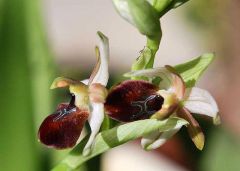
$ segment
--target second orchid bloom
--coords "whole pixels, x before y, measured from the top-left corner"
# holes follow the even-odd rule
[[[126,122],[149,118],[161,120],[174,116],[182,118],[188,121],[187,128],[190,136],[198,149],[202,150],[204,146],[204,135],[198,123],[194,118],[192,114],[197,114],[206,115],[214,118],[215,124],[217,120],[219,120],[217,104],[211,95],[205,90],[195,87],[187,89],[183,80],[180,75],[177,74],[173,67],[167,66],[163,68],[158,68],[134,71],[124,75],[128,77],[138,77],[146,78],[152,81],[135,80],[125,81],[114,87],[110,91],[105,104],[105,112],[111,117],[119,121]],[[147,150],[155,149],[162,145],[165,141],[175,134],[181,127],[177,125],[172,129],[162,133],[158,132],[154,132],[142,138],[141,145]],[[161,78],[160,82],[153,84],[153,83],[156,78]]]

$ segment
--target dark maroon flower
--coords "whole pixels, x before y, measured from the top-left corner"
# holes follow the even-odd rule
[[[114,119],[120,121],[127,122],[141,119],[145,119],[148,118],[159,110],[160,110],[164,101],[163,97],[158,94],[157,95],[158,88],[159,90],[158,86],[156,86],[146,81],[140,81],[128,80],[130,81],[125,81],[111,89],[107,97],[105,105],[105,110],[108,115],[109,116]]]
[[[202,150],[204,146],[204,135],[198,123],[191,114],[194,113],[210,116],[214,118],[215,123],[219,122],[218,108],[216,103],[212,96],[205,90],[194,87],[187,89],[182,77],[177,73],[173,67],[169,66],[165,66],[164,68],[157,68],[134,71],[125,74],[125,76],[134,78],[139,77],[148,78],[149,81],[138,81],[140,80],[125,81],[111,89],[106,99],[105,108],[107,114],[111,117],[116,120],[125,122],[148,118],[161,120],[170,117],[177,116],[184,119],[189,123],[187,126],[189,134],[198,149]],[[157,131],[143,137],[141,143],[144,148],[148,150],[155,149],[162,145],[165,141],[176,133],[183,125],[179,124],[167,131],[163,132]],[[162,78],[158,86],[154,85],[151,81],[158,77]]]
[[[81,110],[77,107],[73,105],[69,104],[70,105],[66,104],[63,103],[58,105],[56,112],[55,112],[47,117],[42,123],[39,129],[38,136],[40,141],[44,144],[50,147],[53,147],[59,149],[63,149],[73,147],[76,143],[81,133],[84,124],[87,119],[89,114],[87,110]]]

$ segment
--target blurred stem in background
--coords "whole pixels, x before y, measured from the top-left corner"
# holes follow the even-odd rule
[[[38,0],[4,0],[0,2],[0,76],[1,80],[0,89],[1,95],[0,102],[1,106],[0,111],[0,136],[0,164],[1,170],[10,171],[16,170],[23,171],[29,171],[48,170],[47,165],[43,160],[47,161],[47,155],[38,147],[37,140],[37,127],[45,114],[50,113],[50,108],[52,104],[52,98],[49,92],[49,86],[52,80],[53,72],[54,68],[47,44],[45,33],[44,33],[41,19]]]

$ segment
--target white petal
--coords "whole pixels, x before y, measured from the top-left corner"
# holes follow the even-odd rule
[[[81,81],[83,84],[88,85],[89,81],[89,79],[85,79]]]
[[[163,80],[161,81],[159,87],[160,85],[161,89],[169,89],[172,83],[172,77],[171,72],[170,72],[164,67],[157,67],[159,68],[148,69],[140,70],[129,72],[124,74],[125,77],[133,77],[144,76],[150,78],[159,77]]]
[[[100,39],[99,52],[100,50],[100,65],[98,70],[96,74],[91,83],[99,83],[105,86],[106,86],[108,81],[109,75],[108,69],[109,55],[109,43],[108,39],[105,35],[100,32],[98,32],[98,35]]]
[[[219,111],[218,107],[214,99],[208,91],[195,87],[193,87],[190,91],[189,95],[186,98],[186,100],[184,106],[192,113],[206,115],[211,117],[216,118]]]
[[[156,149],[160,147],[162,145],[170,138],[176,133],[177,133],[184,124],[180,123],[178,123],[175,127],[167,131],[163,132],[154,132],[149,135],[144,137],[141,139],[141,143],[142,147],[146,150],[151,150]]]
[[[104,105],[101,103],[91,103],[92,107],[89,118],[88,119],[89,124],[91,129],[91,134],[87,143],[84,148],[83,153],[84,156],[88,155],[91,151],[92,144],[94,143],[95,138],[99,131],[104,118]]]

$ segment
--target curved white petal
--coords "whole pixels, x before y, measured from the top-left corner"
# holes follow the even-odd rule
[[[91,129],[91,134],[86,145],[85,146],[83,151],[83,155],[85,155],[85,156],[89,154],[91,150],[92,145],[94,142],[96,136],[99,131],[104,118],[104,107],[103,103],[93,103],[93,102],[91,103],[92,107],[89,118],[88,119],[89,124]]]
[[[99,52],[97,47],[96,49],[97,57],[98,60],[93,72],[88,83],[91,87],[94,83],[98,83],[104,86],[106,86],[108,81],[109,75],[108,69],[109,55],[109,44],[108,39],[105,35],[100,32],[97,33],[100,39]],[[104,104],[102,103],[93,102],[90,97],[90,109],[91,111],[88,120],[91,130],[91,134],[87,143],[84,148],[83,153],[83,155],[87,155],[90,153],[92,145],[96,136],[99,131],[104,118]]]
[[[88,85],[89,81],[89,79],[85,79],[81,81],[83,84]]]
[[[108,39],[105,35],[100,32],[98,32],[98,35],[100,39],[99,49],[100,61],[99,59],[100,64],[98,70],[95,75],[91,83],[89,84],[95,83],[99,83],[105,86],[106,86],[108,81],[109,75],[108,69],[109,55],[109,43]]]
[[[141,139],[141,143],[142,147],[146,150],[151,150],[156,149],[160,147],[162,145],[170,138],[179,131],[184,124],[182,123],[178,123],[176,126],[171,129],[167,131],[163,132],[154,132],[146,136]]]
[[[184,106],[192,113],[206,115],[211,117],[216,118],[219,111],[218,107],[215,100],[214,99],[208,91],[195,87],[193,87],[190,91],[189,95],[186,98],[186,100]]]

